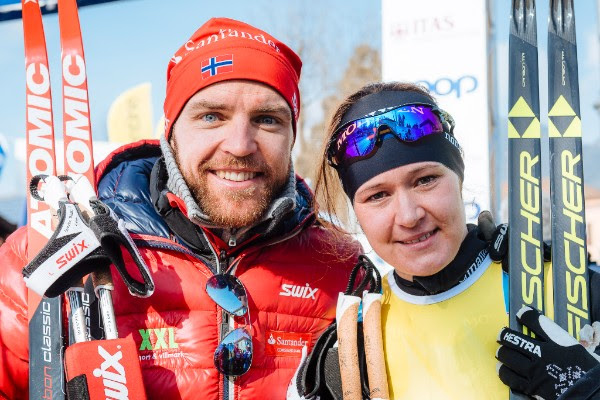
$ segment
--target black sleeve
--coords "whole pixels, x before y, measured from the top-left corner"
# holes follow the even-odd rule
[[[600,364],[589,371],[556,400],[576,399],[581,400],[596,400],[600,399]]]
[[[600,267],[595,263],[589,265],[589,271],[590,293],[590,302],[591,312],[590,317],[591,321],[600,321]]]

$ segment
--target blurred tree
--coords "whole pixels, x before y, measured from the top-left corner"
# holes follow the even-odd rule
[[[361,44],[356,47],[340,80],[330,94],[321,99],[321,104],[323,115],[323,119],[311,127],[309,131],[299,136],[297,145],[299,150],[295,159],[295,168],[300,175],[314,181],[318,160],[323,148],[324,139],[329,121],[338,105],[350,94],[366,84],[381,81],[381,59],[379,51],[365,44]]]
[[[373,14],[368,17],[354,15],[352,18],[340,18],[339,7],[347,7],[343,0],[326,1],[312,0],[299,2],[286,2],[284,15],[269,21],[270,25],[257,24],[288,45],[298,54],[303,63],[300,85],[301,114],[297,126],[296,141],[293,152],[295,171],[311,183],[314,179],[314,173],[323,136],[323,130],[330,113],[344,97],[367,82],[381,79],[381,62],[379,53],[376,49],[380,44],[380,19],[379,10],[374,9]],[[248,19],[264,20],[264,15],[257,13]],[[332,36],[332,26],[334,32],[347,32],[343,37]],[[347,26],[351,26],[352,34],[348,35]],[[334,27],[345,23],[343,28],[338,29]],[[358,45],[363,42],[369,43],[372,45]],[[337,81],[342,74],[342,80]]]

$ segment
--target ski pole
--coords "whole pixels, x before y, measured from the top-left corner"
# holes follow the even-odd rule
[[[103,266],[91,273],[95,293],[99,301],[100,309],[104,327],[106,339],[117,339],[118,335],[111,292],[114,288],[112,277],[109,266]],[[72,180],[69,189],[69,196],[70,200],[78,204],[83,214],[89,221],[95,214],[91,202],[97,200],[94,188],[91,185],[88,180],[80,176],[77,180]]]
[[[337,305],[336,314],[338,345],[339,362],[342,385],[343,396],[344,400],[362,400],[362,396],[360,372],[358,362],[357,327],[358,317],[358,310],[361,299],[360,297],[340,293]]]
[[[110,270],[108,267],[104,267],[92,274],[92,278],[94,289],[99,300],[100,309],[104,328],[105,338],[109,340],[118,338],[118,334],[111,291],[114,290],[114,287]]]
[[[371,399],[384,400],[389,400],[389,394],[383,347],[381,316],[381,304],[382,294],[366,292],[363,296],[362,304],[363,306],[363,325],[365,352],[370,394]]]
[[[49,205],[52,215],[52,224],[56,226],[57,214],[61,202],[69,202],[66,187],[64,183],[64,179],[54,176],[48,176],[38,175],[31,180],[30,185],[30,189],[34,198]],[[82,303],[80,295],[83,291],[83,281],[79,280],[72,285],[66,292],[69,300],[69,305],[71,312],[71,326],[73,330],[74,342],[77,343],[89,340]],[[38,188],[38,183],[42,183],[42,187]],[[40,193],[45,193],[41,197]]]

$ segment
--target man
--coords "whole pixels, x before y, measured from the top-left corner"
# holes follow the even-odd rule
[[[359,248],[318,223],[311,193],[304,181],[293,173],[291,155],[299,109],[298,81],[302,62],[291,49],[267,33],[237,21],[221,18],[208,21],[175,53],[168,66],[165,105],[165,136],[158,143],[145,141],[125,146],[115,152],[97,168],[99,196],[125,223],[150,268],[157,288],[149,299],[132,298],[116,273],[114,300],[120,336],[132,335],[137,345],[147,396],[152,399],[284,399],[287,385],[299,363],[302,346],[310,347],[335,316],[337,293],[344,289]],[[0,270],[0,397],[26,398],[28,353],[26,292],[19,272],[25,264],[25,229],[14,234],[0,252],[6,266]],[[227,284],[208,286],[220,293],[247,299],[247,306],[233,317],[215,303],[215,293],[206,289],[208,283],[220,278]]]

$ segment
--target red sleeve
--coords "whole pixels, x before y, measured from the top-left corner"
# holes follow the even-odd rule
[[[23,227],[14,232],[0,248],[0,398],[19,399],[24,399],[28,397],[28,335],[27,290],[21,272],[22,268],[26,265],[26,228]]]

